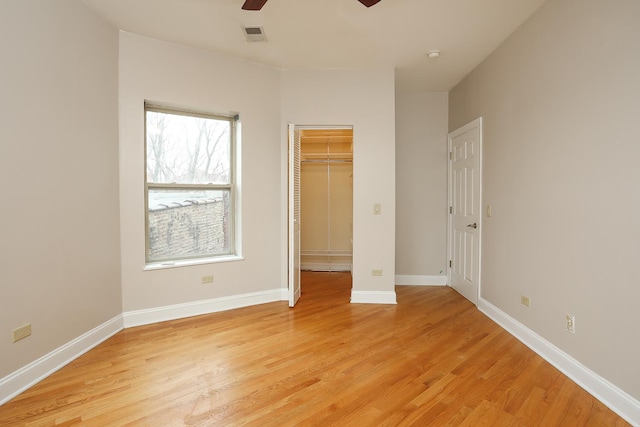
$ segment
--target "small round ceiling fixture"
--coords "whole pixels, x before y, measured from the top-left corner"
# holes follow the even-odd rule
[[[428,58],[433,59],[434,59],[439,57],[441,53],[439,50],[435,49],[436,50],[431,50],[428,52],[427,53]]]

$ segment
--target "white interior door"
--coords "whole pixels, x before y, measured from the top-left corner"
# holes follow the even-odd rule
[[[449,230],[449,247],[450,261],[449,269],[451,286],[466,298],[476,305],[478,301],[480,273],[481,209],[481,153],[482,119],[479,118],[449,134],[449,197],[450,201]]]
[[[293,124],[289,124],[288,153],[289,153],[288,182],[288,271],[289,306],[293,308],[301,295],[300,276],[300,164],[301,160],[300,153],[301,148],[300,143],[300,133]]]

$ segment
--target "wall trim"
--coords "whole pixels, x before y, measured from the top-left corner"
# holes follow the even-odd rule
[[[282,295],[287,293],[287,297],[283,299],[288,301],[288,295],[287,290],[278,289],[235,295],[171,305],[139,310],[130,311],[123,313],[124,323],[125,328],[144,325],[171,320],[200,315],[223,311],[283,300]]]
[[[351,272],[351,263],[319,263],[301,262],[301,270],[317,271],[326,272]]]
[[[118,315],[96,327],[10,374],[0,380],[0,406],[16,396],[52,374],[117,333],[124,328],[122,315]]]
[[[631,424],[640,426],[640,402],[616,386],[589,369],[578,361],[513,318],[483,298],[479,298],[478,309],[485,314],[551,364]]]
[[[352,290],[351,297],[351,303],[359,303],[382,304],[397,304],[395,291],[360,291]]]
[[[447,286],[447,275],[395,275],[395,284],[398,285],[426,286]]]

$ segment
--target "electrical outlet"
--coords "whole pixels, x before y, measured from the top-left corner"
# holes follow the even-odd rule
[[[567,314],[566,317],[566,330],[571,333],[574,334],[575,334],[575,316],[570,314]]]
[[[214,282],[214,276],[212,275],[204,275],[206,276],[202,276],[201,281],[202,284],[209,284]]]
[[[13,342],[16,342],[27,337],[31,335],[31,324],[28,324],[13,330]]]
[[[374,276],[382,276],[383,274],[383,270],[381,269],[374,269],[371,271],[371,275]]]
[[[521,304],[527,307],[530,307],[530,300],[528,296],[521,295]]]

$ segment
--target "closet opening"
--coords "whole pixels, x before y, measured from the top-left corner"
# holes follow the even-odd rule
[[[334,272],[343,271],[352,271],[353,201],[353,126],[344,127],[296,127],[300,132],[300,157],[301,161],[300,176],[300,264],[301,270]]]

